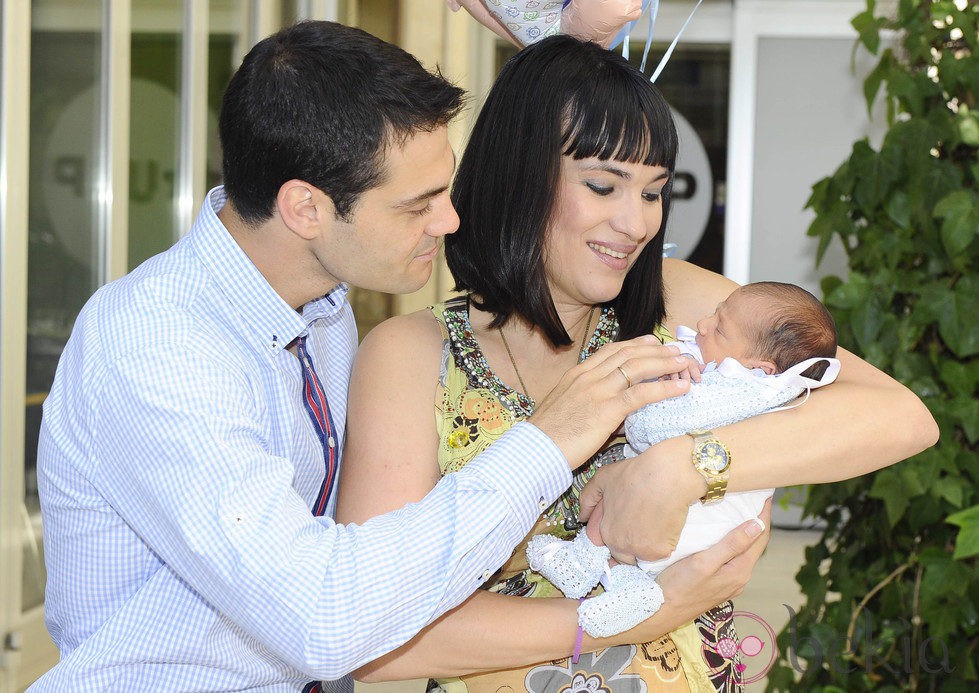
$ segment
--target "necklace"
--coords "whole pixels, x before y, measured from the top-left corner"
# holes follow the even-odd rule
[[[511,350],[501,326],[497,328],[510,361],[524,394],[530,397],[529,392],[522,378]],[[589,313],[587,318],[584,333],[579,347],[578,364],[583,360],[582,352],[584,351],[590,333],[591,321],[596,309],[594,306]]]

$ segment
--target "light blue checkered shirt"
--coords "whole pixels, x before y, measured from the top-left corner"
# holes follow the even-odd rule
[[[80,313],[44,408],[38,463],[48,574],[46,620],[62,660],[31,691],[233,691],[297,691],[312,679],[339,680],[327,690],[350,690],[348,672],[405,642],[423,626],[467,597],[501,564],[547,506],[569,485],[571,476],[558,449],[531,424],[520,424],[462,471],[448,476],[421,502],[355,527],[309,512],[324,477],[324,453],[301,399],[300,363],[285,347],[302,333],[328,395],[341,439],[356,330],[344,285],[295,312],[273,290],[215,216],[227,199],[221,187],[211,191],[193,230],[174,247],[97,292]]]

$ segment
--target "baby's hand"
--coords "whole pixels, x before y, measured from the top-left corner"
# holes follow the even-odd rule
[[[687,365],[676,373],[665,375],[660,379],[677,380],[686,380],[699,383],[701,380],[701,373],[704,366],[697,361],[694,357],[685,354],[681,356],[687,360]]]

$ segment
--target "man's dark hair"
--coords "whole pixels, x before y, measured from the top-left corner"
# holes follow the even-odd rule
[[[448,123],[462,107],[463,91],[425,68],[410,54],[363,31],[331,22],[305,21],[286,28],[254,45],[232,78],[224,95],[219,124],[223,153],[223,173],[226,192],[237,213],[248,223],[260,223],[270,218],[280,186],[292,178],[306,181],[330,196],[339,216],[346,219],[360,194],[384,181],[383,158],[387,146],[402,143],[415,132],[430,131]]]
[[[811,358],[823,357],[834,358],[837,352],[838,337],[834,319],[819,299],[806,290],[793,284],[766,281],[746,285],[740,289],[765,301],[767,325],[760,327],[755,337],[756,352],[755,356],[772,360],[780,373],[796,364]],[[828,364],[822,361],[812,366],[802,374],[807,377],[818,380],[824,374]]]
[[[562,155],[663,166],[672,174],[676,161],[677,135],[669,106],[648,79],[618,55],[595,44],[561,34],[530,45],[507,62],[486,99],[461,160],[451,197],[462,222],[458,232],[446,238],[446,259],[458,289],[475,293],[481,302],[476,305],[494,314],[493,327],[501,325],[514,313],[540,328],[556,347],[572,343],[561,322],[548,289],[543,262],[549,221],[555,204]],[[671,181],[662,192],[663,220],[659,233],[648,243],[626,277],[621,293],[612,302],[620,323],[620,340],[648,333],[665,315],[662,278],[663,237],[670,205]]]

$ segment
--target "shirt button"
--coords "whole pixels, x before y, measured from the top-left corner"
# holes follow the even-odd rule
[[[546,509],[547,505],[546,501],[545,501],[544,497],[540,497],[538,503],[539,508],[542,510]]]
[[[481,578],[483,582],[487,581],[492,576],[493,572],[489,570],[485,570],[481,577]]]

